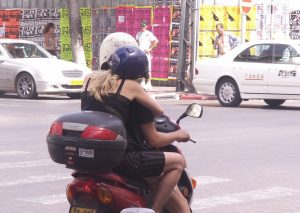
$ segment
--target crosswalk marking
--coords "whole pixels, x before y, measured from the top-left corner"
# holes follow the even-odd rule
[[[33,197],[23,198],[18,198],[17,200],[33,203],[47,205],[51,205],[63,203],[67,202],[66,194],[52,194],[54,195],[49,195]]]
[[[0,153],[0,157],[3,156],[20,155],[23,154],[28,154],[31,152],[21,151],[3,151],[1,152]]]
[[[20,168],[33,167],[40,166],[44,166],[53,165],[54,163],[49,159],[41,159],[43,160],[33,161],[28,161],[22,162],[24,161],[18,162],[14,162],[0,163],[0,169],[5,169]]]
[[[300,190],[293,189],[281,187],[271,187],[273,188],[262,189],[245,192],[226,195],[218,197],[213,197],[211,198],[194,200],[192,204],[192,208],[193,210],[197,210],[216,207],[224,205],[229,205],[249,202],[256,201],[265,200],[283,197],[297,195],[295,194],[300,194]]]
[[[6,181],[0,182],[0,187],[12,186],[24,184],[29,184],[46,182],[50,182],[62,180],[71,179],[72,177],[73,176],[68,176],[64,174],[53,174],[51,175],[35,176],[27,177],[22,179],[10,181]]]
[[[231,179],[223,178],[216,177],[210,176],[200,176],[198,177],[193,177],[196,179],[197,183],[197,185],[201,186],[202,185],[212,184],[215,183],[228,182],[232,181]]]

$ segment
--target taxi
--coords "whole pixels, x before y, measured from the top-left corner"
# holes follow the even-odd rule
[[[271,40],[262,40],[245,43],[237,47],[221,57],[197,61],[194,75],[193,84],[198,93],[212,95],[216,95],[220,104],[224,106],[232,107],[239,106],[243,100],[256,99],[263,99],[269,106],[278,106],[282,104],[287,100],[300,100],[300,47],[299,42],[288,40],[281,41]]]

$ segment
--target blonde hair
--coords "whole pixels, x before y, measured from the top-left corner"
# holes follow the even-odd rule
[[[118,81],[120,78],[119,76],[111,73],[111,71],[107,71],[106,73],[102,74],[102,73],[97,76],[95,80],[96,85],[93,89],[92,87],[92,93],[95,97],[97,100],[102,101],[102,97],[104,96],[108,96],[109,93],[115,91],[116,87],[117,89]]]

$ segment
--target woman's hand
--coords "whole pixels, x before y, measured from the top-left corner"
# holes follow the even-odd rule
[[[177,137],[176,141],[181,142],[186,142],[190,140],[190,136],[188,132],[182,129],[181,129],[177,131],[176,130],[177,136]]]

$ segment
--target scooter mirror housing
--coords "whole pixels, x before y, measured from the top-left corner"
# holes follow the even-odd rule
[[[196,118],[200,118],[202,116],[203,112],[203,107],[201,105],[195,103],[191,104],[187,109],[185,113],[187,117],[188,116]]]
[[[127,209],[123,209],[120,213],[155,213],[154,210],[146,208],[125,208]]]

